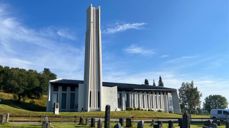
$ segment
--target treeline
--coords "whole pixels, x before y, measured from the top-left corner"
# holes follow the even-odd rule
[[[52,73],[48,68],[43,68],[45,69],[41,72],[37,72],[36,70],[27,70],[19,68],[12,68],[5,66],[6,67],[0,66],[0,90],[2,90],[2,91],[15,94],[15,99],[18,99],[16,100],[21,101],[25,99],[26,98],[37,99],[41,97],[43,95],[41,94],[46,94],[48,90],[48,86],[49,80],[56,79],[56,74]]]
[[[194,82],[192,81],[190,82],[183,82],[180,88],[179,89],[179,95],[180,105],[182,112],[188,112],[192,114],[209,113],[210,113],[211,109],[224,109],[228,107],[228,103],[227,98],[221,95],[210,95],[206,97],[203,103],[203,107],[201,109],[201,101],[200,99],[202,96],[201,92],[199,91],[197,87],[194,86]]]

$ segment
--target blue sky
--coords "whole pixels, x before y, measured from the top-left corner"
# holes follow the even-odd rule
[[[229,1],[225,0],[145,0],[138,1],[128,0],[123,1],[119,0],[110,1],[106,0],[75,0],[57,1],[51,0],[47,1],[43,0],[36,1],[24,0],[0,0],[0,64],[5,66],[18,67],[42,71],[44,67],[47,67],[57,74],[59,78],[78,79],[83,79],[84,48],[86,23],[86,9],[91,3],[96,6],[100,5],[102,10],[102,19],[101,23],[103,51],[103,77],[104,81],[136,83],[143,83],[145,78],[149,79],[150,85],[154,79],[157,83],[159,75],[161,75],[166,87],[180,88],[182,82],[189,82],[193,80],[195,84],[203,94],[202,100],[207,96],[211,94],[220,94],[225,96],[229,99],[229,66]]]

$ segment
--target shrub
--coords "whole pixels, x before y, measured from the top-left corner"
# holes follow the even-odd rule
[[[158,110],[157,112],[162,112],[162,110]]]

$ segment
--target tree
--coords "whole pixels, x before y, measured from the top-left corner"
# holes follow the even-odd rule
[[[43,72],[41,73],[39,77],[41,88],[43,93],[47,93],[49,80],[57,79],[56,78],[56,74],[52,73],[48,68],[44,68]]]
[[[208,111],[209,113],[211,110],[212,109],[217,109],[215,108],[219,109],[223,109],[227,108],[228,104],[227,99],[224,97],[220,95],[209,95],[209,96],[205,98],[205,101],[203,105],[204,109]]]
[[[145,79],[144,83],[145,85],[149,85],[149,83],[148,79]]]
[[[201,103],[200,99],[202,95],[196,86],[195,88],[194,85],[193,80],[191,83],[186,82],[186,84],[184,81],[179,89],[179,94],[181,109],[183,112],[186,111],[188,111],[190,113],[196,113],[198,108],[200,108],[200,103]]]
[[[156,86],[156,84],[154,80],[153,81],[153,86]]]
[[[18,68],[14,68],[4,67],[0,66],[0,90],[2,90],[6,92],[13,93],[19,102],[25,99],[26,98],[40,98],[42,95],[43,94],[47,92],[49,80],[54,79],[56,79],[56,75],[53,73],[47,68],[44,69],[43,72],[39,73],[37,71],[33,70],[27,70]]]
[[[164,87],[164,84],[162,80],[161,76],[159,76],[158,86]]]

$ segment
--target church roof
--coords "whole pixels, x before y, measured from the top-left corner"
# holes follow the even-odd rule
[[[141,84],[137,84],[123,83],[107,82],[103,82],[103,86],[110,87],[118,86],[117,87],[119,91],[146,91],[148,90],[149,91],[155,90],[160,91],[176,91],[176,89],[164,87],[156,86]],[[55,79],[57,80],[52,80],[49,82],[53,85],[66,85],[79,86],[77,85],[82,84],[85,82],[82,80],[78,80],[62,79]]]

